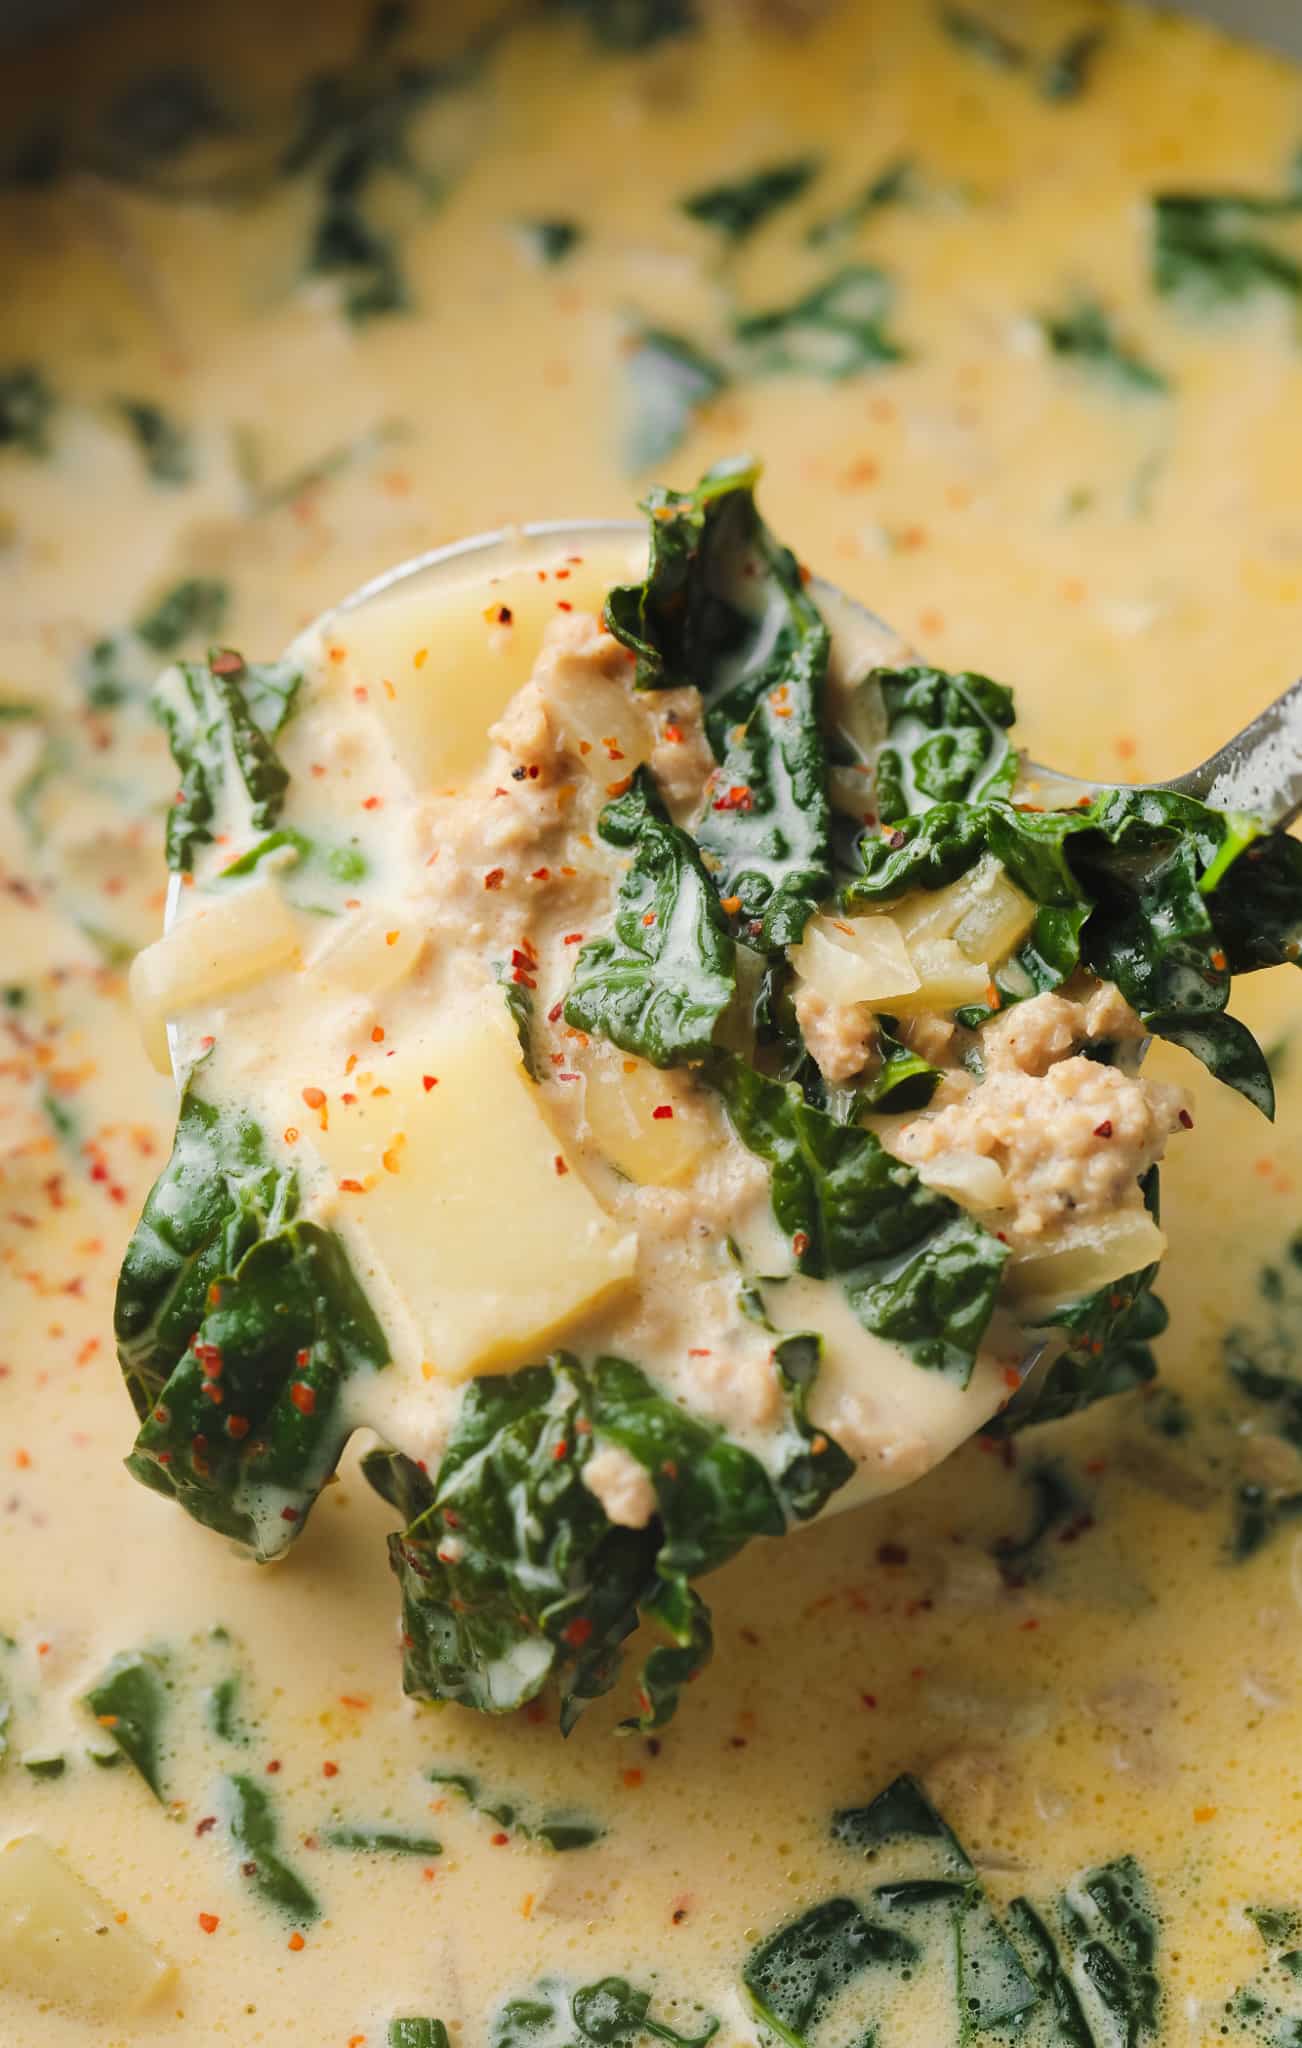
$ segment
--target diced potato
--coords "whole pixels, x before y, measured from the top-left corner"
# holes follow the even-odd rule
[[[920,981],[916,992],[897,999],[891,1006],[898,1015],[949,1011],[965,1005],[986,1002],[991,977],[985,965],[970,961],[953,939],[936,939],[910,945],[909,953]]]
[[[912,894],[891,907],[892,913],[911,950],[926,942],[953,940],[967,959],[992,969],[1028,935],[1036,915],[1036,904],[1012,883],[999,860],[986,854],[967,875],[938,891]]]
[[[867,916],[839,919],[819,915],[808,921],[800,944],[789,949],[788,958],[800,977],[831,1002],[886,1004],[919,989],[920,978],[896,923],[889,915],[873,914]]]
[[[565,1156],[522,1069],[519,1046],[503,1006],[492,1001],[487,1008],[434,1025],[423,1040],[400,1048],[382,1063],[384,1095],[355,1084],[356,1104],[328,1103],[328,1129],[314,1137],[339,1193],[330,1206],[354,1220],[420,1332],[430,1376],[455,1383],[472,1375],[508,1371],[541,1355],[570,1322],[630,1284],[636,1257],[636,1237],[610,1220]]]
[[[593,1142],[604,1157],[637,1184],[667,1186],[679,1184],[694,1171],[711,1142],[712,1129],[704,1103],[670,1087],[666,1075],[642,1060],[626,1060],[617,1055],[592,1062],[585,1074],[584,1111]]]
[[[88,2019],[118,2021],[143,2011],[175,1978],[174,1968],[158,1957],[125,1916],[121,1920],[101,1894],[75,1873],[40,1835],[19,1836],[0,1851],[0,1986],[28,1997],[54,2003]]]
[[[426,933],[424,925],[409,908],[367,906],[339,917],[331,926],[325,938],[306,963],[305,974],[357,994],[378,995],[396,986],[411,971],[424,948]]]
[[[275,881],[261,879],[223,897],[189,903],[165,935],[136,956],[129,975],[130,994],[147,1041],[161,1020],[233,993],[300,959],[298,925]]]
[[[1005,1293],[1020,1318],[1031,1324],[1048,1318],[1061,1304],[1084,1296],[1163,1257],[1166,1247],[1166,1236],[1144,1208],[1133,1208],[1114,1214],[1088,1230],[1057,1240],[1043,1249],[1016,1255],[1005,1270]]]
[[[531,672],[547,624],[557,615],[558,602],[599,613],[609,587],[629,573],[623,551],[617,547],[572,562],[565,551],[530,556],[486,581],[484,563],[472,557],[459,578],[450,571],[410,592],[339,615],[326,646],[350,687],[362,686],[388,733],[398,760],[416,788],[460,787],[485,761],[488,730]]]
[[[1010,1192],[1006,1177],[996,1161],[984,1155],[968,1152],[940,1153],[917,1167],[919,1178],[928,1186],[951,1197],[965,1207],[978,1212],[995,1210],[1008,1205]]]

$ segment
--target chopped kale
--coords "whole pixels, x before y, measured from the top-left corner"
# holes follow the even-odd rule
[[[594,41],[600,47],[614,52],[629,53],[645,52],[663,42],[690,33],[698,26],[696,0],[547,0],[554,9],[572,13],[585,22]]]
[[[728,242],[741,243],[776,213],[803,196],[822,166],[818,157],[806,156],[772,164],[738,179],[720,182],[692,193],[680,202],[681,210],[691,218],[718,231]]]
[[[11,446],[34,458],[46,455],[50,451],[49,425],[57,403],[55,393],[39,370],[34,365],[20,365],[0,370],[0,449]]]
[[[156,482],[168,485],[181,485],[191,482],[195,473],[190,435],[154,402],[124,397],[116,401],[116,407],[136,443],[148,473]]]
[[[518,223],[517,231],[524,245],[539,264],[547,268],[556,267],[565,261],[582,241],[584,231],[577,222],[569,219],[552,217],[524,220]]]
[[[739,315],[734,322],[735,339],[751,354],[755,367],[762,372],[816,375],[837,380],[904,360],[907,351],[886,330],[894,289],[884,273],[871,265],[848,265],[788,305]]]
[[[842,206],[810,227],[805,240],[812,246],[820,246],[843,239],[867,219],[886,207],[907,201],[914,196],[917,181],[916,168],[911,158],[902,156],[893,159]]]
[[[166,590],[149,610],[135,618],[132,629],[136,636],[156,653],[171,654],[188,638],[214,638],[224,626],[230,602],[229,586],[218,578],[186,577]]]
[[[628,339],[622,357],[626,420],[624,439],[626,467],[633,472],[658,464],[674,452],[695,422],[699,413],[729,383],[729,372],[687,338],[659,327],[638,327]]]
[[[1091,299],[1080,299],[1064,314],[1042,316],[1039,324],[1052,355],[1077,363],[1107,378],[1118,388],[1142,394],[1163,394],[1170,389],[1169,379],[1136,352],[1121,345],[1110,317],[1102,306]]]

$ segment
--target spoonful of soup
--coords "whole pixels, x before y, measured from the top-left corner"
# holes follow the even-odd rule
[[[710,1649],[699,1579],[748,1542],[915,1479],[978,1430],[1010,1431],[1140,1385],[1156,1369],[1159,1159],[1195,1125],[1194,1097],[1140,1069],[1148,1041],[1164,1037],[1270,1114],[1269,1065],[1226,1006],[1233,975],[1297,957],[1302,931],[1302,849],[1276,827],[1302,796],[1292,694],[1195,777],[1161,787],[1095,789],[1027,765],[1011,741],[1012,694],[986,676],[925,666],[871,613],[805,572],[759,516],[753,466],[730,463],[686,493],[652,491],[645,524],[550,525],[462,542],[377,578],[266,665],[225,649],[166,672],[157,689],[180,777],[167,835],[174,880],[166,934],[135,962],[132,986],[149,1042],[182,1083],[177,1142],[126,1254],[116,1310],[119,1352],[141,1425],[129,1461],[138,1477],[262,1559],[289,1549],[356,1430],[372,1432],[362,1469],[402,1518],[390,1548],[403,1593],[407,1690],[504,1712],[556,1683],[565,1724],[614,1680],[622,1640],[641,1618],[664,1638],[644,1663],[634,1718],[657,1726]],[[1242,808],[1252,774],[1265,815]]]

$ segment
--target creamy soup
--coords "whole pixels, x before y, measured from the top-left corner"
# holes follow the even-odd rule
[[[123,1469],[138,1424],[114,1357],[113,1286],[132,1224],[172,1145],[176,1087],[151,1065],[127,996],[131,957],[158,939],[168,878],[160,850],[178,779],[149,697],[158,670],[218,643],[267,662],[342,595],[404,556],[516,520],[624,517],[653,476],[682,485],[742,447],[764,460],[763,508],[775,530],[933,662],[1011,683],[1032,754],[1099,781],[1172,774],[1207,752],[1292,678],[1302,572],[1293,501],[1299,228],[1296,70],[1181,21],[1094,6],[587,5],[507,18],[469,6],[405,20],[342,8],[135,13],[5,60],[0,226],[8,288],[0,362],[0,831],[5,1049],[0,1074],[0,1509],[0,2037],[20,2048],[194,2040],[347,2044],[470,2042],[807,2041],[1286,2042],[1301,2021],[1302,1873],[1296,1791],[1299,1448],[1296,986],[1282,970],[1235,987],[1279,1090],[1275,1124],[1165,1043],[1142,1074],[1194,1117],[1164,1164],[1161,1378],[1062,1422],[968,1444],[911,1487],[747,1552],[708,1581],[715,1651],[664,1730],[619,1732],[628,1693],[597,1700],[565,1739],[548,1693],[502,1719],[404,1698],[389,1505],[364,1483],[354,1445],[287,1558],[260,1567]],[[295,1144],[340,1184],[383,1175],[396,1130],[350,1137],[317,1065],[349,1052],[337,989],[413,966],[372,874],[352,886],[346,852],[379,825],[312,778],[307,720],[284,744],[310,805],[288,822],[344,859],[316,871],[303,855],[239,880],[287,899],[306,992],[212,1049],[231,1100],[296,1075]],[[666,1148],[649,1178],[723,1169],[727,1129],[673,1072],[620,1143]],[[484,1332],[444,1356],[403,1353],[406,1449],[431,1461]],[[627,1247],[603,1206],[586,1278],[564,1262],[553,1329],[618,1316]],[[522,1090],[500,984],[490,1011],[444,1053]],[[442,722],[388,732],[409,781],[437,781],[422,747],[479,749],[451,703]],[[556,1269],[537,1212],[503,1192],[501,1254]],[[136,971],[153,1052],[176,1001],[176,952]],[[592,1176],[562,1108],[543,1165],[577,1205]],[[700,1373],[692,1398],[763,1451],[764,1422]],[[257,998],[204,986],[177,1026],[181,1064],[206,1052],[205,1006]],[[637,562],[539,563],[590,574],[567,629]],[[222,904],[216,873],[258,837],[196,856],[189,897]],[[601,1481],[618,1527],[650,1508],[616,1460]],[[350,899],[375,914],[342,969],[328,927]],[[327,624],[315,652],[347,695],[349,625]],[[411,1248],[401,1294],[467,1279]],[[661,1298],[685,1319],[696,1278],[673,1277]],[[347,753],[347,704],[318,733]],[[438,816],[446,850],[480,824]]]

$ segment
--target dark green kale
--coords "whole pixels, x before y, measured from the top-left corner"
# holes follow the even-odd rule
[[[131,1652],[117,1656],[85,1695],[83,1701],[120,1752],[133,1765],[158,1801],[165,1798],[162,1776],[162,1731],[168,1708],[169,1681],[163,1658],[148,1652]]]
[[[262,1559],[288,1548],[335,1467],[351,1431],[340,1402],[346,1380],[388,1362],[384,1337],[336,1234],[299,1217],[296,1176],[271,1164],[261,1132],[252,1120],[226,1114],[205,1102],[193,1077],[182,1099],[174,1148],[129,1242],[119,1278],[114,1318],[119,1359],[141,1426],[127,1466],[141,1482],[181,1503],[194,1518],[252,1549]]]
[[[56,395],[40,371],[34,365],[22,365],[0,370],[0,449],[11,447],[38,458],[50,453],[49,424],[57,403]]]
[[[398,1829],[351,1824],[333,1824],[321,1830],[321,1838],[331,1847],[372,1855],[414,1856],[426,1859],[436,1858],[442,1854],[442,1844],[435,1838]]]
[[[684,2034],[651,2015],[652,1993],[630,1985],[624,1978],[609,1977],[571,1991],[552,1977],[541,1980],[528,1995],[506,2001],[493,2016],[488,2032],[489,2048],[544,2048],[544,2044],[566,2042],[573,2048],[630,2048],[646,2035],[669,2044],[669,2048],[705,2048],[719,2030],[719,2019],[706,2015],[702,2026],[694,2034]]]
[[[516,1031],[524,1068],[530,1080],[537,1082],[540,1077],[533,1037],[534,1019],[533,995],[536,988],[531,969],[536,965],[529,956],[518,951],[512,962],[499,961],[493,964],[495,977],[502,989],[505,1005]]]
[[[558,218],[539,218],[521,221],[516,228],[523,243],[538,263],[547,268],[559,266],[570,255],[583,239],[584,230],[573,220]]]
[[[1037,2002],[1036,1990],[991,1906],[973,1862],[914,1777],[898,1777],[866,1807],[844,1809],[832,1816],[832,1839],[879,1867],[896,1851],[903,1850],[908,1876],[875,1884],[873,1897],[888,1926],[903,1919],[923,1955],[934,1945],[956,1957],[955,1993],[960,2017],[960,2036],[1021,2020]]]
[[[148,473],[156,482],[167,485],[182,485],[191,482],[195,473],[190,435],[154,402],[124,397],[115,401],[116,408],[135,441]]]
[[[949,1199],[924,1185],[913,1170],[888,1154],[874,1133],[861,1125],[845,1125],[805,1102],[798,1088],[764,1077],[732,1054],[717,1053],[706,1074],[720,1094],[736,1133],[770,1167],[770,1196],[775,1216],[791,1244],[797,1269],[810,1275],[837,1278],[863,1326],[903,1347],[920,1364],[966,1383],[994,1307],[1008,1248]]]
[[[1170,379],[1134,351],[1125,347],[1119,339],[1109,313],[1096,301],[1081,297],[1065,313],[1040,315],[1039,325],[1052,355],[1078,364],[1107,379],[1117,388],[1145,395],[1162,394],[1170,390]]]
[[[1192,1051],[1215,1075],[1271,1116],[1275,1094],[1265,1056],[1247,1028],[1225,1013],[1232,975],[1298,958],[1302,948],[1302,847],[1282,832],[1266,832],[1254,818],[1217,811],[1175,792],[1111,790],[1070,811],[1039,811],[998,798],[976,803],[939,802],[921,815],[902,820],[889,834],[860,842],[866,876],[849,884],[842,897],[848,911],[877,908],[916,888],[939,889],[992,852],[1039,909],[1030,937],[993,977],[1003,1001],[1056,986],[1079,966],[1115,983],[1153,1032]],[[987,1011],[962,1017],[977,1024]]]
[[[468,1773],[440,1767],[433,1767],[425,1774],[432,1783],[457,1790],[474,1810],[523,1840],[538,1842],[559,1854],[591,1846],[603,1837],[605,1830],[598,1824],[559,1814],[545,1814],[537,1818],[523,1816],[518,1803],[493,1794],[485,1795],[474,1777]]]
[[[450,2048],[450,2037],[445,2023],[440,2019],[429,2017],[394,2018],[389,2023],[387,2038],[388,2048]]]
[[[182,781],[167,820],[166,857],[172,870],[189,870],[197,848],[215,837],[217,812],[225,781],[228,748],[245,791],[254,828],[265,832],[276,824],[290,778],[273,745],[290,714],[303,677],[290,663],[250,664],[230,650],[213,649],[206,663],[182,662],[165,672],[156,689],[154,701]]]
[[[702,188],[680,201],[680,209],[691,218],[718,231],[728,242],[741,243],[777,212],[801,198],[821,169],[821,159],[806,155],[767,166],[747,176]]]
[[[888,719],[888,737],[875,762],[875,798],[878,818],[884,826],[929,811],[935,803],[979,800],[1009,793],[1016,779],[1019,760],[1006,735],[1015,718],[1012,691],[984,676],[970,672],[952,673],[918,665],[904,670],[875,669],[867,682],[880,688]]]
[[[779,1333],[768,1317],[760,1285],[744,1278],[739,1285],[739,1307],[744,1315],[775,1335],[771,1361],[789,1404],[786,1456],[774,1482],[786,1516],[793,1521],[808,1520],[820,1512],[831,1496],[854,1475],[854,1461],[812,1421],[808,1404],[822,1366],[823,1338],[816,1332]]]
[[[1017,1897],[1009,1904],[1006,1922],[1018,1946],[1030,1981],[1034,1986],[1042,2005],[1048,2005],[1052,2021],[1051,2048],[1099,2048],[1068,1970],[1046,1922],[1025,1897]]]
[[[1302,193],[1290,191],[1278,197],[1225,192],[1183,192],[1157,194],[1152,203],[1151,268],[1157,291],[1183,300],[1196,311],[1207,312],[1242,303],[1263,291],[1276,291],[1295,300],[1302,296],[1302,259],[1268,236],[1270,227],[1302,218]]]
[[[686,337],[658,327],[641,326],[628,335],[621,357],[626,419],[624,451],[625,466],[633,473],[660,463],[673,453],[695,422],[699,413],[729,383],[729,372]]]
[[[867,1920],[856,1903],[849,1898],[834,1898],[818,1904],[752,1949],[742,1969],[742,1985],[754,2017],[791,2048],[806,2048],[811,2033],[866,1971],[881,1966],[909,1969],[920,1959],[919,1947],[909,1936]]]
[[[811,225],[805,239],[810,246],[820,246],[843,239],[870,217],[888,206],[906,202],[914,197],[917,181],[916,168],[911,158],[899,157],[892,160],[834,213]]]
[[[320,1916],[320,1905],[306,1884],[278,1853],[279,1829],[272,1803],[264,1787],[248,1776],[238,1774],[227,1777],[222,1785],[225,1818],[240,1871],[260,1898],[300,1925],[309,1924]]]
[[[1105,30],[1098,26],[1087,26],[1069,36],[1042,64],[1039,75],[1039,90],[1044,99],[1061,104],[1079,100],[1088,87],[1097,57],[1106,40]]]
[[[942,1077],[942,1070],[934,1066],[898,1038],[895,1018],[880,1014],[877,1019],[877,1048],[879,1062],[870,1079],[856,1091],[863,1108],[890,1114],[919,1110],[927,1106]]]
[[[372,212],[375,185],[386,177],[399,179],[428,201],[438,195],[439,185],[412,155],[407,132],[421,109],[454,79],[438,67],[402,56],[398,49],[407,21],[406,7],[383,0],[372,13],[352,63],[313,74],[302,89],[297,125],[279,165],[285,176],[311,178],[317,195],[306,267],[309,273],[339,280],[344,312],[355,323],[408,309],[410,299],[395,236],[377,224]]]
[[[639,767],[628,790],[604,809],[599,830],[608,843],[633,849],[633,860],[623,879],[612,933],[586,942],[580,950],[564,1009],[570,1026],[608,1038],[619,1047],[662,1068],[704,1057],[711,1047],[718,1022],[734,999],[736,984],[735,947],[713,883],[690,834],[669,822],[649,771]]]
[[[1022,1483],[1032,1498],[1028,1525],[1020,1535],[998,1538],[992,1549],[1005,1584],[1016,1588],[1041,1575],[1045,1567],[1044,1548],[1051,1536],[1062,1542],[1092,1526],[1092,1516],[1080,1490],[1057,1461],[1044,1461],[1027,1467],[1021,1475]]]
[[[641,53],[665,41],[693,32],[698,24],[696,0],[548,0],[548,4],[558,11],[570,12],[585,22],[597,47],[620,53]]]
[[[1116,2031],[1113,2037],[1126,2048],[1141,2048],[1141,2043],[1161,2037],[1164,2000],[1156,1968],[1160,1929],[1156,1910],[1146,1879],[1134,1858],[1128,1855],[1081,1875],[1068,1887],[1060,1903],[1061,1918],[1077,1951],[1078,1967]]]
[[[650,519],[651,557],[645,582],[611,590],[605,623],[637,657],[636,682],[641,689],[695,684],[705,699],[707,731],[719,762],[696,839],[719,894],[762,950],[773,951],[796,941],[831,880],[827,756],[821,721],[830,639],[792,553],[777,543],[758,514],[754,499],[755,466],[745,461],[717,465],[690,494],[654,489],[643,503]]]
[[[894,290],[886,274],[871,265],[848,265],[790,304],[741,315],[734,322],[735,339],[753,354],[754,367],[767,374],[797,373],[839,380],[904,360],[907,352],[886,330]]]
[[[966,7],[954,5],[942,5],[938,10],[938,24],[956,45],[995,68],[1006,71],[1019,70],[1027,64],[1029,54],[1025,46],[1011,37],[987,17]]]
[[[1122,1278],[1072,1304],[1052,1310],[1053,1329],[1062,1333],[1062,1347],[1051,1352],[1047,1366],[1035,1372],[1007,1409],[985,1426],[985,1434],[995,1437],[1009,1436],[1026,1425],[1061,1419],[1095,1403],[1148,1385],[1158,1374],[1152,1344],[1168,1327],[1169,1317],[1164,1304],[1151,1290],[1159,1267],[1155,1264]],[[1155,1169],[1149,1186],[1155,1204],[1157,1183]]]
[[[190,637],[214,638],[224,624],[230,601],[229,586],[221,579],[197,576],[184,578],[166,590],[151,609],[136,618],[131,628],[134,634],[156,653],[170,654]]]
[[[391,1560],[403,1590],[406,1690],[496,1713],[513,1711],[555,1680],[561,1688],[561,1727],[570,1729],[586,1702],[610,1689],[618,1673],[622,1642],[641,1618],[668,1637],[644,1661],[635,1725],[651,1729],[671,1717],[681,1685],[708,1661],[711,1649],[708,1611],[688,1582],[724,1563],[756,1535],[782,1533],[782,1506],[765,1470],[751,1454],[659,1393],[635,1364],[607,1357],[586,1368],[560,1353],[549,1364],[471,1382],[456,1416],[451,1439],[433,1483],[399,1453],[375,1451],[363,1461],[367,1478],[403,1515],[406,1527],[390,1538]],[[619,1446],[645,1469],[655,1491],[658,1512],[645,1529],[614,1526],[581,1476],[599,1441]]]

